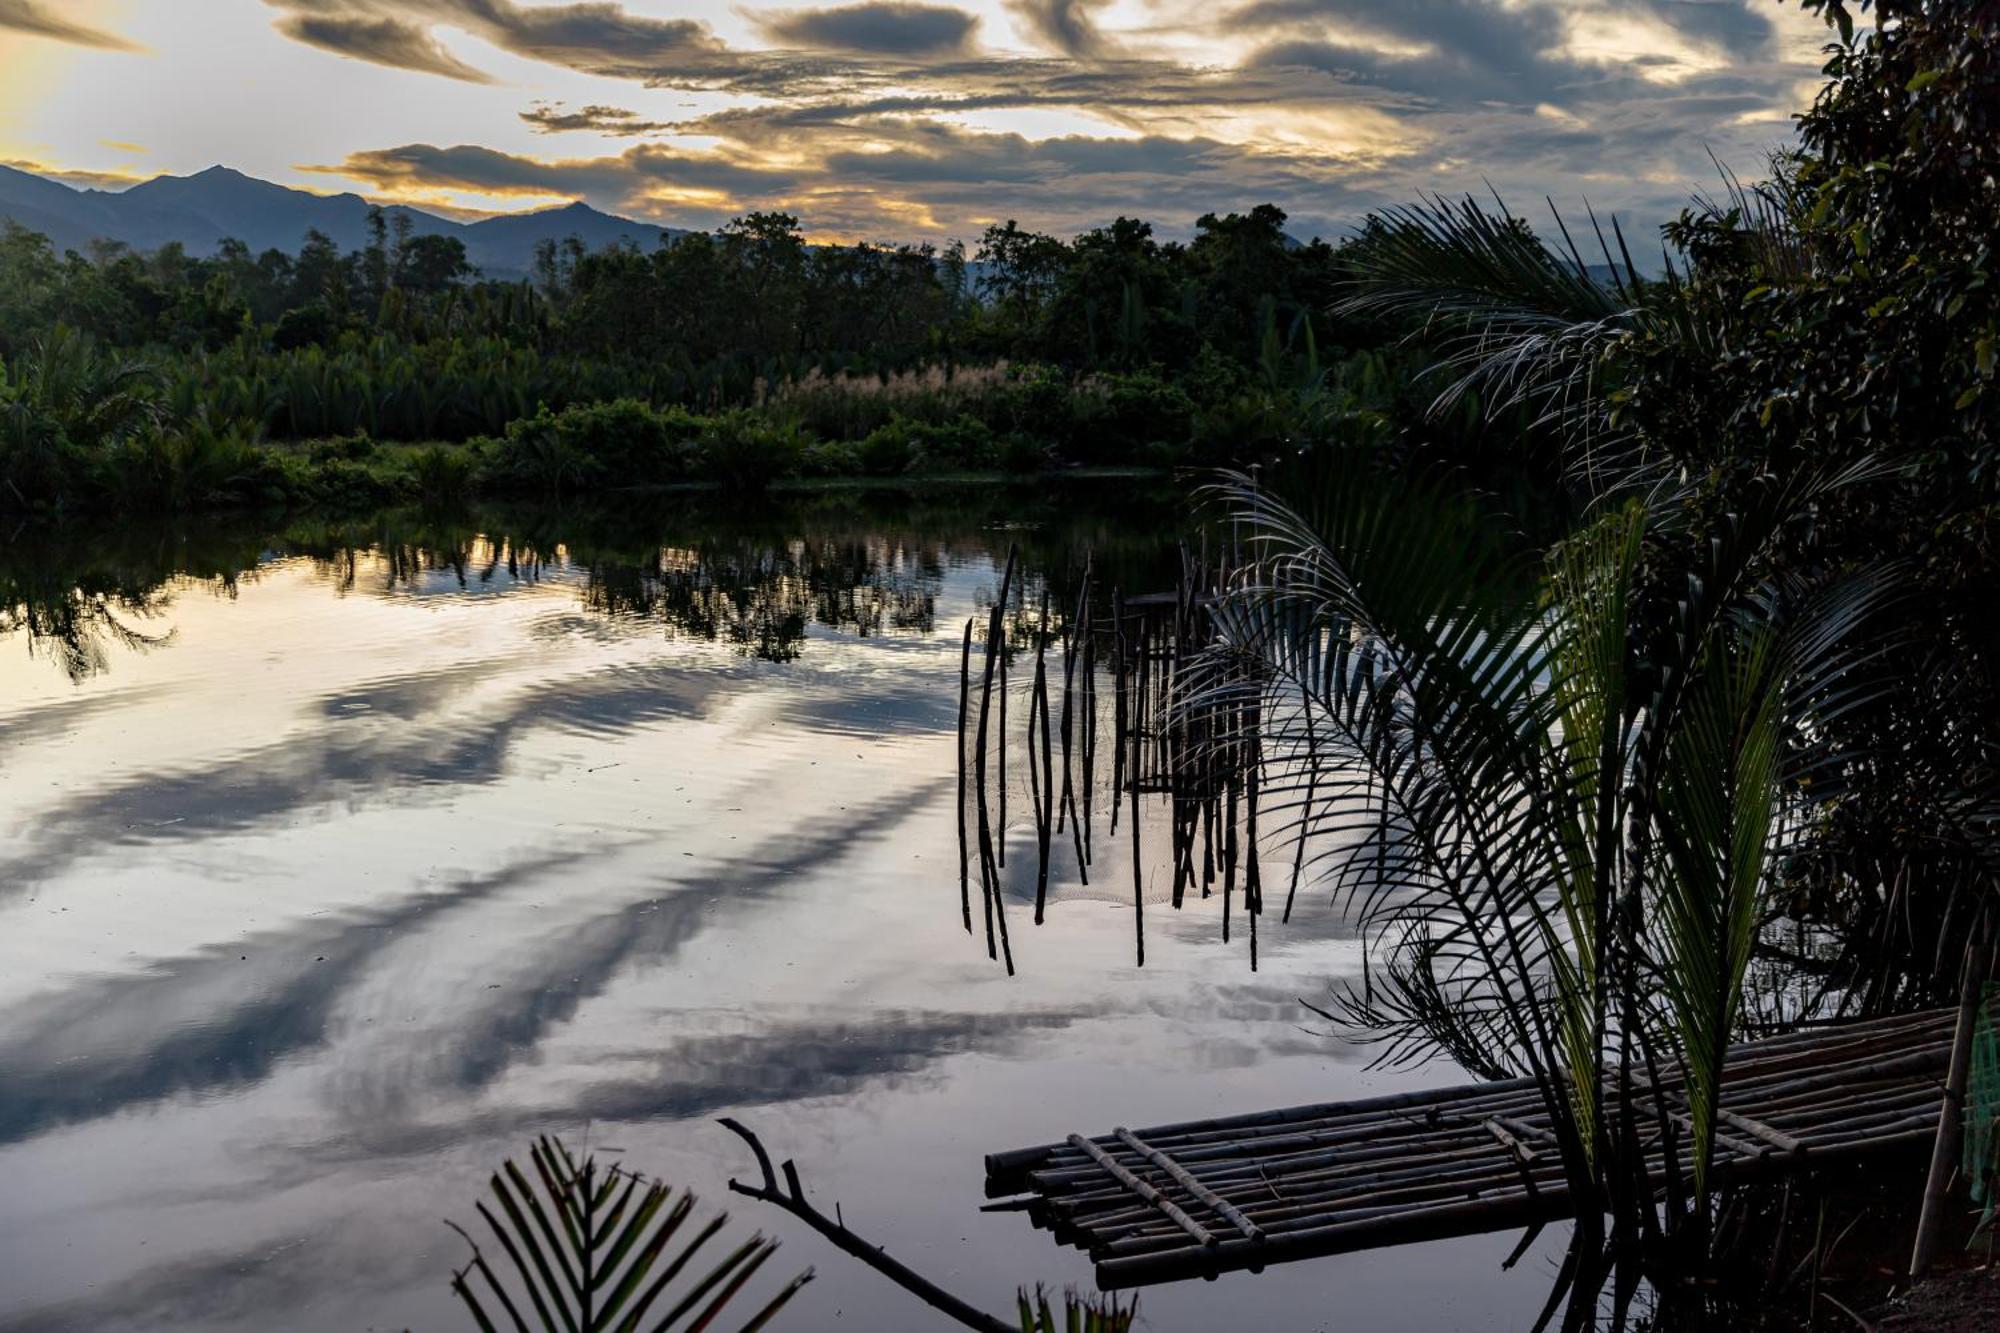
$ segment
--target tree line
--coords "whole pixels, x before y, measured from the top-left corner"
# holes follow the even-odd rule
[[[456,238],[419,236],[377,211],[369,243],[347,254],[315,232],[295,255],[226,243],[204,258],[174,244],[145,255],[115,244],[58,257],[44,238],[10,225],[0,247],[0,508],[69,511],[127,506],[374,501],[477,490],[560,493],[705,480],[757,485],[782,476],[1252,461],[1286,444],[1402,422],[1434,443],[1473,441],[1491,428],[1476,409],[1443,419],[1418,411],[1425,352],[1382,321],[1333,314],[1334,295],[1380,232],[1338,245],[1290,238],[1281,209],[1266,206],[1202,217],[1189,241],[1161,240],[1150,223],[1125,217],[1066,241],[1006,223],[989,228],[976,246],[811,246],[792,215],[753,213],[713,233],[668,237],[655,249],[544,243],[529,277],[501,282],[475,274]],[[649,437],[673,441],[645,457],[573,454],[604,435],[602,409],[614,404]],[[413,459],[400,445],[464,444],[466,453]],[[84,409],[115,385],[120,414]],[[297,445],[366,438],[332,450]]]

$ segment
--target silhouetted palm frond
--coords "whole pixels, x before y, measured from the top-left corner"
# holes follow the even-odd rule
[[[1607,356],[1622,340],[1639,331],[1661,332],[1686,343],[1708,337],[1705,325],[1691,317],[1681,285],[1671,272],[1660,283],[1642,279],[1615,219],[1609,237],[1591,216],[1603,262],[1587,265],[1560,214],[1555,215],[1564,250],[1552,250],[1520,220],[1468,198],[1455,202],[1438,197],[1379,213],[1348,256],[1354,276],[1338,311],[1410,323],[1417,338],[1436,339],[1446,383],[1431,406],[1440,415],[1477,392],[1491,413],[1518,410],[1562,441],[1566,463],[1601,493],[1656,482],[1634,437],[1614,424],[1603,374]]]
[[[682,1239],[697,1200],[617,1167],[601,1167],[592,1155],[578,1163],[560,1140],[545,1136],[530,1151],[528,1172],[510,1159],[491,1178],[490,1189],[499,1214],[484,1201],[476,1206],[507,1258],[508,1276],[498,1274],[469,1234],[454,1225],[472,1246],[472,1258],[451,1283],[480,1329],[495,1333],[501,1327],[559,1333],[691,1333],[710,1328],[777,1249],[779,1243],[756,1233],[702,1269],[694,1266],[697,1257],[728,1221],[719,1215]],[[744,1333],[763,1327],[813,1276],[809,1269],[790,1281],[739,1328]]]
[[[1642,1055],[1681,1073],[1694,1112],[1693,1179],[1704,1182],[1724,1050],[1740,1033],[1742,978],[1768,910],[1777,812],[1797,730],[1854,702],[1854,632],[1894,587],[1889,575],[1855,574],[1802,593],[1773,583],[1764,555],[1782,527],[1857,472],[1776,481],[1677,559],[1673,597],[1662,597],[1646,557],[1654,516],[1636,500],[1606,511],[1540,563],[1446,479],[1388,475],[1349,456],[1289,479],[1287,497],[1241,476],[1217,488],[1258,557],[1215,610],[1220,662],[1191,680],[1189,705],[1233,710],[1258,727],[1268,825],[1313,845],[1301,861],[1355,911],[1383,963],[1329,1007],[1380,1039],[1391,1062],[1445,1051],[1483,1075],[1536,1075],[1579,1173],[1600,1172],[1607,1092]]]

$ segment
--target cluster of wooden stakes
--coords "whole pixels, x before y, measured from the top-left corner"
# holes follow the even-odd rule
[[[1086,561],[1072,611],[1056,622],[1045,587],[1032,607],[1016,550],[1010,550],[975,660],[979,617],[969,618],[963,630],[958,713],[959,877],[964,927],[975,934],[982,920],[989,956],[1015,970],[1006,907],[1011,752],[1016,765],[1023,742],[1035,861],[1034,923],[1045,919],[1052,866],[1066,844],[1080,882],[1088,886],[1094,857],[1104,723],[1110,724],[1108,836],[1117,837],[1123,807],[1129,836],[1136,963],[1145,963],[1145,908],[1149,893],[1143,843],[1142,799],[1155,796],[1167,805],[1172,908],[1179,909],[1190,891],[1223,897],[1222,939],[1230,940],[1238,911],[1247,921],[1251,967],[1257,966],[1257,922],[1265,909],[1258,832],[1260,742],[1254,705],[1203,701],[1202,692],[1186,687],[1197,670],[1208,672],[1209,609],[1223,584],[1222,566],[1184,548],[1179,586],[1173,591],[1132,596],[1110,589],[1108,625],[1100,622],[1094,561]],[[1032,659],[1026,722],[1018,739],[1011,735],[1009,703],[1016,652]],[[1285,910],[1288,917],[1304,859],[1301,836]],[[1099,690],[1107,674],[1112,687],[1108,711]]]

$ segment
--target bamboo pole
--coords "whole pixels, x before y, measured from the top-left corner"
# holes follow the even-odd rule
[[[1078,1135],[1071,1135],[1071,1143],[1091,1155],[1100,1167],[1127,1188],[1152,1205],[1174,1222],[1187,1236],[1204,1246],[1212,1246],[1218,1242],[1214,1235],[1150,1185],[1138,1178],[1103,1151]]]
[[[1261,1236],[1261,1229],[1237,1208],[1208,1189],[1166,1154],[1144,1143],[1124,1128],[1113,1131],[1120,1140],[1189,1191],[1195,1198],[1221,1215],[1239,1230],[1247,1239],[1256,1240]]]
[[[1731,1108],[1752,1115],[1766,1098],[1802,1099],[1825,1089],[1847,1089],[1865,1080],[1914,1079],[1944,1067],[1947,1054],[1939,1027],[1950,1011],[1857,1023],[1840,1030],[1816,1030],[1809,1038],[1844,1052],[1874,1052],[1860,1058],[1830,1063],[1816,1058],[1796,1040],[1782,1041],[1781,1060],[1758,1059],[1767,1041],[1732,1045],[1724,1094]],[[1487,1084],[1418,1090],[1338,1103],[1325,1103],[1165,1125],[1135,1131],[1149,1142],[1179,1153],[1192,1144],[1214,1145],[1235,1150],[1254,1143],[1258,1151],[1273,1151],[1279,1144],[1313,1142],[1309,1129],[1365,1131],[1373,1123],[1388,1127],[1409,1122],[1398,1113],[1433,1114],[1447,1110],[1468,1116],[1542,1108],[1538,1085],[1532,1077]],[[1027,1170],[1060,1168],[1061,1162],[1082,1160],[1061,1144],[991,1154],[987,1159],[988,1174],[997,1180],[1024,1177]],[[1679,1086],[1675,1080],[1665,1080],[1663,1091]],[[1100,1146],[1116,1142],[1107,1135]],[[1535,1113],[1522,1118],[1532,1124]]]
[[[1049,760],[1050,726],[1046,674],[1047,620],[1048,602],[1046,589],[1042,597],[1037,634],[1037,648],[1028,724],[1028,762],[1035,808],[1038,857],[1034,923],[1043,924],[1050,865],[1050,852],[1054,802],[1053,777]],[[1038,714],[1040,722],[1040,776],[1036,775],[1037,755],[1035,725]]]
[[[1910,1277],[1922,1277],[1934,1259],[1942,1226],[1945,1201],[1962,1148],[1964,1099],[1969,1080],[1972,1046],[1988,967],[1984,940],[1968,945],[1962,964],[1961,991],[1946,1082],[1942,1094],[1934,1143],[1910,1265]]]
[[[1113,616],[1113,632],[1112,636],[1114,703],[1113,709],[1111,811],[1111,833],[1116,834],[1127,773],[1125,760],[1128,743],[1128,693],[1130,681],[1128,667],[1128,650],[1125,627],[1126,614],[1121,589],[1114,586],[1112,594]]]
[[[1000,627],[998,720],[1000,743],[998,758],[998,827],[997,866],[1004,870],[1006,863],[1008,785],[1007,774],[1007,721],[1009,686],[1009,657],[1006,627],[1008,608],[1009,577],[1013,573],[1014,549],[1010,544],[1007,575],[1003,579],[997,619]]]
[[[957,757],[957,838],[962,912],[964,929],[970,934],[973,928],[969,892],[969,857],[967,821],[968,775],[967,749],[968,709],[970,686],[970,655],[974,618],[969,617],[965,625],[961,656],[957,735],[958,752]]]
[[[1014,969],[1007,938],[999,870],[1004,846],[1004,827],[1001,832],[1001,847],[996,849],[987,798],[988,750],[996,661],[1004,670],[1005,648],[1002,641],[1008,592],[1017,564],[1017,548],[1010,546],[1000,589],[989,620],[975,753],[975,780],[983,905],[989,958],[1004,955],[1006,968],[1010,976]],[[1001,729],[1004,756],[1004,689],[1001,694],[1003,714]]]
[[[1080,632],[1083,642],[1084,719],[1083,738],[1083,854],[1085,865],[1091,864],[1093,852],[1093,812],[1095,781],[1095,760],[1099,727],[1095,607],[1090,597],[1094,583],[1094,557],[1086,554],[1084,616]]]

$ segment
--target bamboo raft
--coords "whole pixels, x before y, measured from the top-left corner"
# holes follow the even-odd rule
[[[1122,1289],[1394,1244],[1540,1225],[1569,1216],[1569,1192],[1540,1092],[1533,1079],[1515,1079],[1131,1130],[989,1155],[985,1162],[990,1210],[1022,1209],[1059,1239],[1091,1253],[1101,1289]],[[1715,1183],[1731,1183],[1928,1144],[1936,1130],[1956,1011],[1938,1010],[1858,1023],[1819,1027],[1732,1047],[1717,1121]],[[1692,1126],[1676,1079],[1659,1085],[1681,1136]],[[1656,1183],[1665,1184],[1664,1152],[1656,1131],[1649,1165]]]

